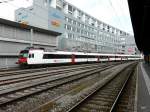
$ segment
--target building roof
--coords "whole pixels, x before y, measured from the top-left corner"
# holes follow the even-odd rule
[[[0,24],[4,24],[10,26],[22,29],[24,29],[28,30],[33,29],[35,31],[48,34],[55,36],[57,36],[61,35],[61,33],[49,30],[40,28],[33,26],[27,25],[25,24],[12,21],[0,18]]]
[[[148,0],[128,0],[129,7],[131,18],[133,28],[134,32],[135,39],[138,49],[146,55],[150,54],[150,43],[149,38],[150,30],[149,26],[150,28],[150,1]]]

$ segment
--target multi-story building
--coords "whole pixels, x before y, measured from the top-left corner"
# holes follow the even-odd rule
[[[126,53],[124,49],[127,48],[120,44],[126,42],[126,37],[129,37],[129,34],[123,31],[105,23],[99,20],[84,12],[80,9],[64,0],[33,0],[33,4],[31,7],[25,8],[21,8],[15,11],[15,19],[17,22],[21,22],[39,27],[45,28],[51,30],[57,31],[63,33],[62,35],[58,37],[58,49],[60,50],[79,51],[92,52],[113,53]],[[122,37],[125,38],[125,39],[122,39]]]
[[[125,53],[128,54],[140,54],[140,52],[137,47],[135,43],[135,40],[133,36],[131,35],[129,35],[124,38],[126,38],[125,41]]]

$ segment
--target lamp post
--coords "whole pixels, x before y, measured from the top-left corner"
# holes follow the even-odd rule
[[[31,27],[30,32],[30,40],[31,38],[30,43],[31,48],[33,45],[33,29]]]

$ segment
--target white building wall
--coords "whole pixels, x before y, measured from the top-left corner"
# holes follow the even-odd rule
[[[121,42],[121,36],[120,32],[124,32],[100,21],[84,12],[72,5],[63,0],[60,2],[56,0],[50,0],[50,2],[47,1],[49,0],[34,0],[33,5],[33,11],[35,14],[36,15],[30,14],[29,15],[26,20],[22,19],[21,20],[29,22],[29,24],[44,28],[49,28],[48,23],[49,25],[48,16],[48,7],[50,7],[57,8],[59,5],[59,10],[63,10],[62,11],[67,18],[67,21],[64,20],[64,23],[66,28],[64,32],[64,35],[58,38],[68,38],[74,41],[81,41],[81,43],[86,42],[84,43],[88,42],[89,44],[93,44],[95,47],[95,51],[92,52],[98,52],[117,53],[123,53]],[[22,13],[26,14],[26,12],[23,12],[22,9],[20,9],[16,11],[16,20],[17,22],[20,18],[20,15],[17,15],[17,13],[22,11]],[[72,14],[68,12],[68,5],[70,5],[73,7]],[[60,40],[67,41],[66,39],[57,39],[60,41]],[[75,20],[77,25],[74,25],[73,20],[74,22]],[[68,18],[72,20],[71,23],[68,20]],[[82,29],[84,33],[82,35],[81,33]],[[73,31],[74,26],[76,31]],[[57,4],[57,2],[61,3],[63,4]],[[60,42],[59,41],[58,43],[59,43],[66,45]],[[81,17],[81,19],[77,19],[80,17]],[[78,23],[81,25],[81,26],[78,25]],[[101,32],[101,34],[97,33],[100,32]],[[82,38],[82,37],[86,37],[87,38]],[[85,27],[81,27],[82,25]],[[79,32],[77,32],[78,29]],[[38,17],[39,15],[39,19]],[[88,21],[87,19],[88,17]]]
[[[34,26],[47,29],[48,27],[48,5],[44,4],[46,3],[42,1],[44,0],[34,0],[33,5],[32,7],[25,8],[21,8],[15,11],[15,20],[18,22],[23,23]]]
[[[56,0],[51,0],[50,6],[54,8],[56,8]]]
[[[129,35],[127,36],[126,37],[126,41],[125,39],[126,44],[125,49],[126,54],[136,54],[136,50],[137,48],[135,42],[134,36]]]

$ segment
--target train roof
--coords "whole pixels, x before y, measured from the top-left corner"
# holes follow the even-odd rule
[[[44,50],[45,49],[40,49],[36,48],[38,49],[29,49],[30,52],[41,52],[45,54],[54,54],[67,55],[73,55],[71,54],[78,55],[91,55],[104,56],[129,56],[133,57],[138,56],[136,57],[141,57],[141,55],[135,55],[121,54],[113,54],[99,53],[93,53],[79,52],[75,52],[61,51],[53,51],[49,52]]]

